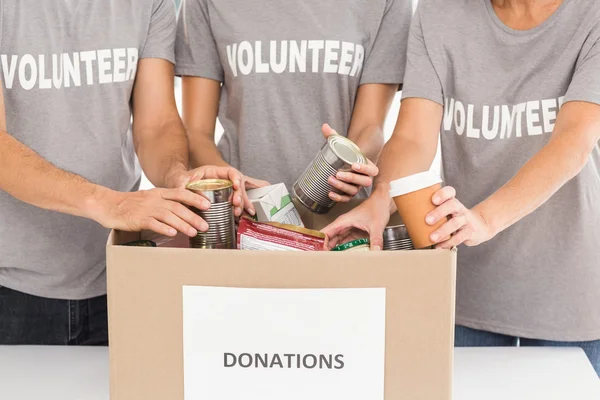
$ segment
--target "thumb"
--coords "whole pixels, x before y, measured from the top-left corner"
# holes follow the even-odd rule
[[[205,174],[205,169],[194,169],[196,170],[189,171],[187,175],[189,183],[190,182],[191,182],[205,179],[206,173]]]
[[[177,176],[175,180],[171,182],[170,188],[184,188],[184,189],[191,183],[198,180],[201,180],[202,178],[197,177],[193,174],[189,172],[186,172],[181,174]]]
[[[252,189],[266,187],[271,185],[269,182],[255,178],[247,177],[245,178],[246,188],[247,189]]]
[[[377,228],[373,229],[369,231],[370,236],[371,250],[374,251],[378,251],[383,250],[383,229]]]
[[[324,124],[322,127],[322,131],[325,138],[327,139],[331,136],[339,134],[328,124]]]
[[[322,234],[323,233],[331,240],[337,237],[340,233],[346,229],[351,227],[351,225],[345,223],[345,216],[341,216],[333,222],[321,230]]]

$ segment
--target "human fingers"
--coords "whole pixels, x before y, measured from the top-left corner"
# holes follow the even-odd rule
[[[350,196],[353,197],[359,192],[359,187],[345,182],[343,182],[334,177],[330,177],[327,182],[334,188],[339,190],[345,194]]]
[[[337,179],[346,183],[362,187],[369,187],[372,185],[373,179],[372,177],[352,172],[345,172],[341,171],[336,174]]]
[[[445,223],[438,229],[430,235],[430,240],[435,243],[439,243],[445,241],[452,235],[459,231],[466,226],[468,222],[467,218],[464,214],[460,214],[455,216]]]
[[[370,160],[368,164],[364,164],[356,163],[352,165],[353,172],[354,171],[358,173],[372,177],[376,177],[379,173],[379,171],[378,167],[371,162],[370,163]]]
[[[189,190],[179,188],[181,189],[155,189],[156,193],[158,193],[163,200],[167,200],[174,201],[190,206],[194,207],[200,210],[205,211],[209,209],[211,205],[209,200]]]
[[[426,217],[426,223],[430,225],[434,225],[440,221],[450,216],[463,213],[467,210],[462,203],[455,198],[453,198],[443,203],[430,213]]]

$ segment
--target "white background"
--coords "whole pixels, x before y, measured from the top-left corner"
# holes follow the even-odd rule
[[[355,400],[384,400],[386,288],[354,289],[256,289],[183,286],[184,374],[184,400],[229,400],[233,399],[256,400],[330,400],[334,399]],[[224,367],[224,353],[240,354],[245,353],[280,354],[285,367],[288,361],[282,354],[343,355],[344,368],[340,369],[270,368],[258,368]]]

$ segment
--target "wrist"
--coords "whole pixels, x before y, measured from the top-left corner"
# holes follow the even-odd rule
[[[167,170],[163,179],[163,186],[166,188],[177,188],[188,183],[189,182],[184,182],[186,176],[189,171],[189,169],[184,163],[180,162],[174,162],[172,166]]]
[[[493,211],[493,207],[491,207],[487,201],[485,201],[473,207],[472,211],[478,214],[488,229],[492,237],[494,237],[506,228],[502,222],[500,217],[500,213]]]
[[[389,198],[390,185],[389,182],[384,181],[378,178],[376,178],[373,183],[372,196],[375,196],[383,198]]]
[[[390,209],[388,210],[390,215],[397,211],[394,203],[389,195],[389,184],[383,183],[378,184],[374,185],[372,193],[369,199],[372,201],[377,203],[377,207],[386,208]]]
[[[84,200],[83,205],[82,213],[84,217],[93,220],[98,223],[107,228],[111,228],[111,219],[110,215],[118,204],[125,193],[118,192],[102,186],[95,185],[94,189],[90,195]]]
[[[376,164],[380,154],[385,144],[383,126],[375,124],[371,124],[366,126],[359,131],[352,131],[348,132],[348,138],[356,144],[364,155],[372,162]]]

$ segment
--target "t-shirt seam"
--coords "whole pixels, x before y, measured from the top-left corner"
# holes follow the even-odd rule
[[[145,53],[146,47],[150,38],[150,34],[152,27],[153,20],[154,16],[160,7],[160,5],[155,11],[154,9],[155,1],[153,1],[151,5],[150,21],[149,22],[148,27],[143,45],[141,46],[140,53],[140,59],[145,58],[149,58],[144,55]],[[161,1],[165,1],[163,0],[158,0]]]
[[[169,55],[162,54],[158,53],[150,53],[142,56],[140,56],[140,60],[143,59],[162,59],[170,62],[175,65],[175,58]]]
[[[207,3],[202,0],[197,2],[201,12],[204,16],[207,26],[210,32],[210,41],[217,56],[216,65],[211,66],[217,70],[219,77],[219,81],[223,82],[225,74],[223,63],[221,62],[221,58],[222,54],[217,43],[216,35],[215,35],[211,21],[210,10]],[[185,32],[183,41],[187,46],[191,46],[187,32]],[[182,15],[184,15],[187,8],[183,7],[187,4],[184,2],[182,2],[181,7],[182,11]],[[187,19],[183,17],[183,25],[187,24]],[[209,60],[212,64],[215,60]]]
[[[4,35],[4,2],[2,1],[0,1],[0,52],[2,52],[2,43]],[[0,92],[1,90],[3,88],[0,88]]]
[[[402,99],[413,98],[425,98],[434,101],[439,104],[444,105],[444,98],[443,93],[438,93],[431,89],[427,88],[423,86],[415,85],[407,86],[403,89]]]
[[[207,70],[197,66],[186,65],[182,65],[176,64],[175,75],[180,75],[194,74],[189,76],[200,77],[204,77],[222,82],[224,81],[224,77],[217,72],[213,71],[214,72],[207,72]]]
[[[511,28],[502,22],[494,11],[492,4],[489,0],[484,0],[484,7],[489,19],[493,25],[504,33],[514,38],[522,38],[531,37],[542,33],[556,23],[560,16],[568,5],[563,3],[559,7],[550,17],[539,25],[528,30],[521,31]]]
[[[437,88],[435,94],[433,94],[433,89],[424,87],[417,85],[415,86],[425,90],[429,96],[435,97],[435,99],[429,98],[439,104],[443,105],[444,99],[444,87],[441,76],[433,61],[430,50],[427,45],[427,42],[425,36],[424,23],[421,12],[420,7],[417,11],[420,24],[421,31],[421,35],[423,42],[423,47],[426,53],[427,58],[429,61],[437,79],[439,86],[440,93],[437,93]],[[444,66],[447,64],[445,59],[446,55],[445,52],[442,52],[442,59],[441,61]],[[407,53],[407,63],[409,56]],[[410,94],[410,86],[408,91]],[[404,93],[403,96],[404,99]]]
[[[564,99],[564,104],[577,101],[583,102],[587,102],[600,105],[600,92],[592,92],[578,91],[573,94],[569,94],[568,92]]]
[[[460,321],[476,324],[482,326],[487,326],[501,330],[507,329],[527,333],[536,336],[538,332],[543,332],[550,333],[549,331],[541,329],[539,330],[533,330],[525,328],[521,328],[510,325],[499,325],[495,323],[491,322],[484,321],[480,319],[475,319],[467,317],[460,317],[456,316],[456,323],[461,326]],[[564,331],[556,332],[554,333],[563,334],[569,336],[582,336],[589,335],[594,336],[598,335],[599,340],[600,338],[600,330],[592,330],[590,331]]]
[[[360,80],[360,85],[372,83],[373,84],[402,84],[404,79],[404,72],[399,72],[397,73],[378,73],[370,75],[363,75]]]
[[[2,51],[3,33],[4,23],[3,25],[4,9],[4,2],[0,1],[0,52]]]
[[[364,62],[364,66],[363,75],[364,77],[364,72],[369,72],[371,68],[370,67],[370,61],[377,44],[380,37],[381,30],[384,28],[385,19],[397,0],[387,0],[386,5],[384,9],[376,31],[373,40],[369,49],[369,53],[366,57]],[[404,54],[404,64],[406,61],[407,56],[405,51]],[[404,73],[402,73],[402,78],[404,77]],[[362,83],[362,76],[360,81]]]

